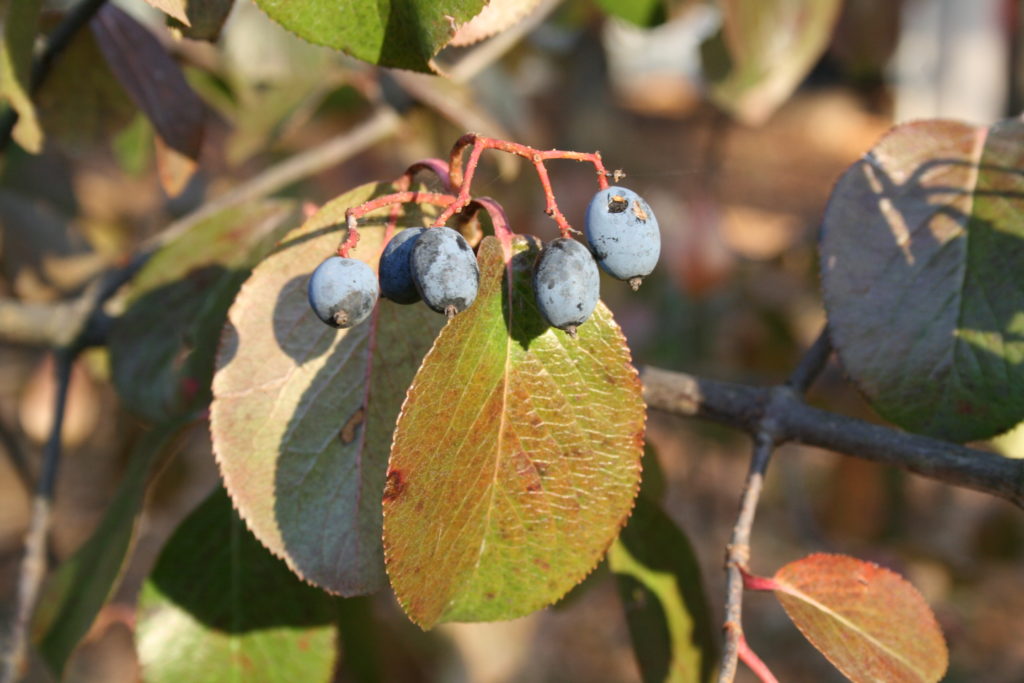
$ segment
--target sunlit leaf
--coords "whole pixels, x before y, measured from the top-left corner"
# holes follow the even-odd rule
[[[155,253],[133,279],[126,298],[127,310],[117,319],[111,332],[110,347],[114,383],[129,409],[157,422],[208,402],[217,342],[229,305],[252,266],[267,254],[286,228],[296,220],[296,204],[286,201],[268,201],[229,209],[203,221]]]
[[[710,82],[710,96],[713,101],[744,122],[753,125],[760,125],[790,96],[825,51],[842,5],[841,0],[717,0],[723,14],[723,30],[701,47],[705,74]]]
[[[609,566],[616,575],[638,664],[645,682],[696,683],[712,679],[717,659],[714,627],[704,591],[699,564],[688,539],[656,503],[641,495],[626,527],[608,552]]]
[[[834,191],[824,218],[820,246],[822,284],[832,341],[847,372],[881,415],[909,430],[958,441],[986,438],[1007,430],[1024,417],[1024,224],[1024,121],[1011,119],[988,128],[947,121],[924,121],[898,126],[842,176]]]
[[[310,682],[331,680],[337,655],[334,599],[316,588],[304,584],[253,538],[235,513],[223,489],[219,489],[180,525],[165,547],[139,596],[136,639],[143,681],[177,683],[184,681]]]
[[[6,100],[19,117],[13,132],[14,140],[25,149],[34,153],[40,152],[42,146],[43,136],[30,95],[31,91],[30,76],[34,43],[41,9],[41,0],[0,0],[0,102]]]
[[[480,12],[486,0],[412,0],[379,2],[375,0],[358,0],[342,3],[331,0],[256,0],[257,4],[274,19],[307,41],[341,50],[362,60],[383,66],[430,72],[430,60],[451,39],[458,27]]]
[[[539,4],[540,0],[490,0],[481,12],[460,27],[450,42],[454,46],[467,46],[488,38],[511,27],[523,19]]]
[[[215,451],[227,488],[241,514],[258,539],[302,577],[335,593],[353,595],[371,592],[385,586],[381,540],[381,496],[391,436],[404,394],[444,318],[423,305],[401,306],[382,300],[369,320],[345,331],[327,327],[310,311],[306,291],[309,274],[325,258],[334,253],[341,237],[345,209],[392,189],[370,183],[329,202],[302,227],[286,236],[279,248],[256,268],[231,308],[218,355],[210,422]],[[383,246],[385,209],[362,221],[359,246],[352,254],[375,267]],[[399,214],[399,227],[423,224],[425,218],[410,204]]]
[[[789,616],[807,639],[850,679],[857,682],[930,683],[942,679],[948,664],[948,653],[942,633],[930,608],[916,589],[896,573],[872,563],[841,555],[815,554],[785,565],[774,576],[775,594]]]
[[[74,555],[58,567],[45,586],[33,621],[33,638],[39,651],[53,672],[60,676],[70,655],[86,633],[119,582],[124,564],[128,556],[148,483],[151,479],[153,467],[161,454],[166,452],[172,439],[187,422],[187,418],[163,424],[150,431],[133,450],[118,490],[94,533]]]
[[[638,379],[622,334],[603,304],[581,328],[577,339],[546,326],[534,305],[530,270],[539,250],[536,242],[517,239],[514,258],[493,238],[484,238],[478,253],[482,279],[476,303],[446,325],[412,384],[395,432],[384,498],[384,539],[389,581],[410,618],[426,629],[440,621],[476,621],[506,619],[530,613],[557,600],[593,569],[627,518],[638,484],[645,415]]]

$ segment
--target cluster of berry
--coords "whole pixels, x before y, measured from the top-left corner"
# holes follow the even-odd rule
[[[334,256],[319,264],[308,284],[308,299],[315,313],[326,324],[343,329],[367,319],[380,295],[402,305],[423,301],[432,309],[451,317],[469,307],[475,299],[479,282],[479,269],[473,250],[458,231],[445,227],[428,228],[419,227],[402,230],[386,246],[380,258],[379,278],[368,265],[357,259]],[[660,236],[657,221],[648,204],[633,191],[620,187],[610,187],[597,193],[587,208],[584,233],[590,248],[566,236],[552,241],[543,248],[534,269],[533,283],[538,309],[550,325],[575,335],[576,328],[588,319],[599,300],[599,266],[615,278],[628,281],[635,291],[655,267],[660,251]]]

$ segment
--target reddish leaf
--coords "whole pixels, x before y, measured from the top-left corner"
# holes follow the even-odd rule
[[[776,596],[789,616],[808,640],[851,680],[923,683],[939,681],[948,667],[948,653],[942,633],[930,609],[918,591],[902,577],[875,564],[842,555],[815,554],[785,565],[774,576]]]
[[[505,253],[496,238],[484,238],[479,250],[480,288],[475,304],[444,327],[409,390],[395,433],[384,497],[384,540],[388,574],[397,597],[412,620],[427,629],[440,621],[477,621],[507,619],[526,614],[558,600],[594,568],[628,516],[638,485],[645,414],[638,378],[620,330],[603,304],[581,328],[577,339],[546,326],[535,307],[531,283],[531,268],[538,252],[536,241],[517,238],[514,255]]]
[[[194,160],[198,159],[202,140],[206,111],[203,103],[187,83],[180,68],[153,34],[129,15],[112,4],[106,4],[90,24],[110,68],[138,107],[143,110],[153,123],[157,132],[169,147]]]

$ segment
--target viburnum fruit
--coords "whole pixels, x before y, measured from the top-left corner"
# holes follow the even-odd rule
[[[324,323],[337,328],[347,328],[355,325],[366,319],[372,311],[379,294],[379,287],[376,274],[367,264],[357,259],[332,256],[321,263],[314,271],[308,283],[307,292],[311,308]]]
[[[410,267],[410,256],[414,245],[418,237],[428,229],[421,227],[403,229],[392,237],[381,255],[379,267],[380,296],[400,304],[411,304],[420,300],[420,295],[413,280]]]
[[[479,282],[479,268],[474,252],[459,232],[447,227],[429,228],[415,240],[410,256],[410,267],[413,280],[422,299],[433,310],[451,317],[469,307],[476,298]]]
[[[599,275],[597,266],[589,250],[581,243],[569,238],[557,238],[545,246],[536,262],[533,274],[533,283],[536,302],[542,315],[549,324],[575,336],[577,327],[587,320],[595,308],[599,298]]]
[[[660,234],[657,220],[646,201],[627,188],[613,186],[598,192],[593,198],[587,209],[584,227],[585,236],[599,266],[615,278],[628,281],[634,290],[638,289],[643,279],[655,269],[660,252]]]

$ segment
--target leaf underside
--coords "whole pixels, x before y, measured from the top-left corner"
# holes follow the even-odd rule
[[[345,596],[372,592],[385,585],[381,539],[381,496],[391,436],[404,393],[444,319],[422,305],[401,306],[382,300],[368,320],[345,331],[325,326],[310,309],[305,292],[310,272],[325,258],[334,254],[343,234],[344,210],[393,189],[387,185],[368,184],[342,195],[286,236],[275,252],[256,267],[231,307],[218,354],[211,409],[211,429],[217,461],[233,502],[256,537],[303,579]],[[360,243],[352,255],[375,267],[384,243],[386,209],[360,221]],[[405,205],[397,216],[399,227],[422,225],[426,219],[414,205]]]
[[[508,619],[527,614],[559,599],[594,568],[628,516],[638,485],[645,415],[638,379],[621,333],[603,304],[579,330],[576,340],[545,325],[534,305],[530,273],[538,251],[537,242],[518,237],[509,255],[495,238],[484,238],[478,255],[481,271],[480,291],[474,305],[448,323],[428,355],[409,390],[395,433],[384,499],[384,538],[388,575],[397,597],[412,620],[426,629],[441,621],[478,621]]]
[[[845,369],[875,408],[888,419],[909,430],[956,441],[986,438],[1009,429],[1024,416],[1024,239],[1024,121],[1009,120],[988,128],[938,120],[899,125],[842,176],[834,191],[824,219],[820,247],[822,282],[831,338]]]
[[[840,555],[814,554],[786,565],[775,574],[776,596],[788,615],[808,640],[846,676],[856,682],[932,683],[941,679],[948,665],[948,651],[941,631],[931,610],[916,589],[899,575],[875,564]]]

